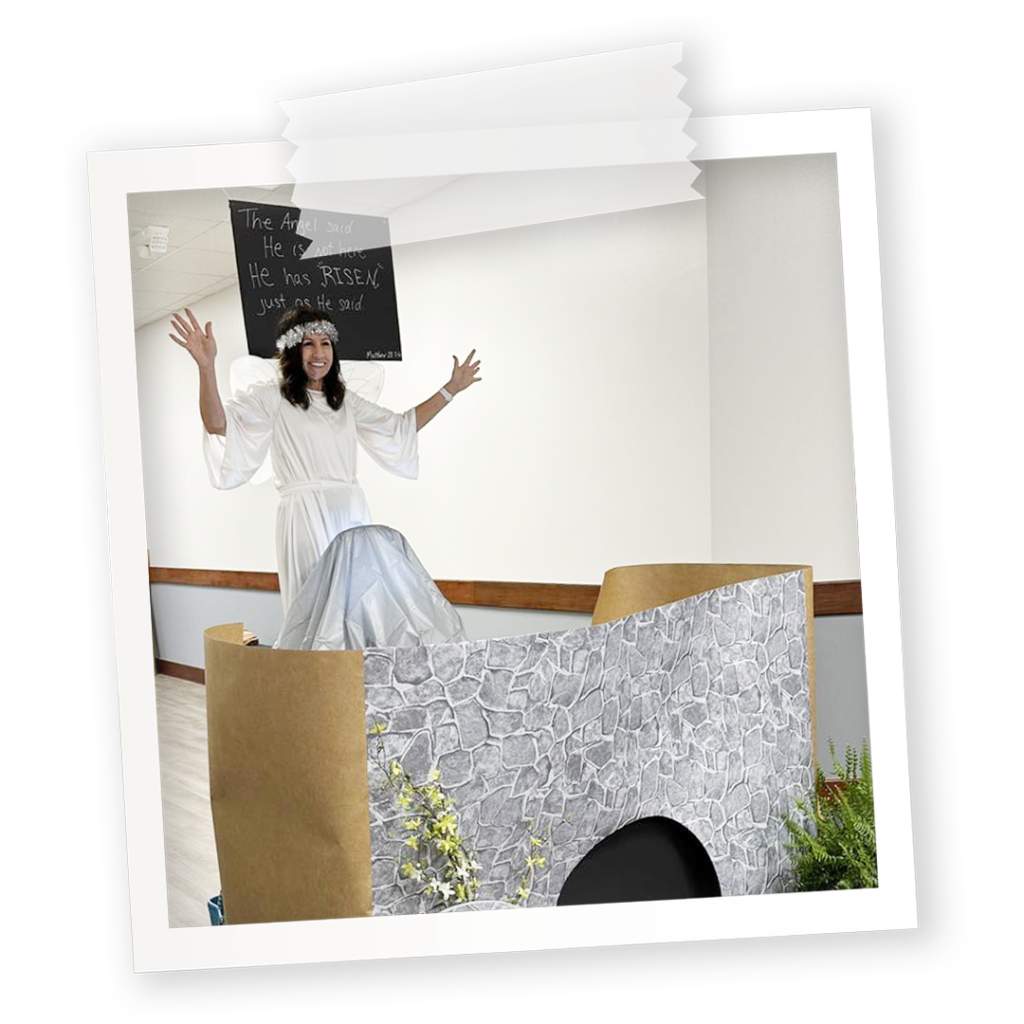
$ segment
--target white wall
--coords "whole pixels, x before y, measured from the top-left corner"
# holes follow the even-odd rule
[[[709,430],[704,203],[688,203],[396,247],[394,253],[404,360],[387,366],[381,403],[402,410],[428,397],[449,377],[452,355],[478,348],[484,381],[456,399],[421,435],[420,480],[397,480],[364,459],[359,470],[375,519],[403,531],[433,576],[451,578],[596,583],[610,566],[651,561],[707,561],[711,557]],[[168,338],[166,325],[150,325],[136,333],[149,547],[152,565],[275,571],[273,484],[218,493],[209,486],[201,455],[195,367]],[[215,321],[223,393],[230,361],[245,351],[238,294],[233,289],[196,304],[198,317]]]
[[[836,164],[834,155],[822,155],[717,161],[706,164],[698,183],[706,197],[710,355],[712,496],[712,548],[715,561],[811,564],[817,580],[860,578]]]
[[[400,410],[422,401],[448,379],[452,355],[478,349],[484,381],[456,399],[421,435],[420,480],[398,480],[364,459],[359,470],[376,520],[402,530],[434,577],[596,583],[612,565],[665,561],[773,562],[811,564],[817,580],[860,578],[835,158],[812,156],[710,162],[698,180],[707,200],[399,246],[394,251],[404,361],[387,365],[381,403]],[[217,493],[209,486],[201,455],[195,367],[167,337],[166,325],[151,325],[137,334],[147,518],[152,565],[275,571],[273,485]],[[204,299],[195,312],[216,325],[223,392],[230,361],[246,351],[237,291]]]
[[[219,492],[211,486],[202,454],[203,431],[198,408],[198,374],[193,360],[169,339],[169,323],[153,323],[136,331],[136,348],[145,504],[150,563],[154,566],[265,571],[277,572],[274,533],[277,493],[272,483]],[[233,359],[246,353],[241,307],[237,289],[229,289],[196,303],[193,309],[202,322],[212,321],[218,344],[218,371],[222,394],[228,393],[228,369]]]

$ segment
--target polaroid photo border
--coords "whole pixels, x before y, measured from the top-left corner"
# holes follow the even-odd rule
[[[877,890],[776,895],[772,897],[536,909],[526,914],[466,914],[296,922],[217,928],[172,929],[168,927],[152,646],[129,252],[126,243],[128,193],[208,188],[290,180],[286,167],[295,149],[280,142],[89,154],[112,590],[120,707],[130,897],[136,971],[152,971],[560,948],[916,927],[916,916],[895,537],[870,117],[867,109],[693,118],[686,123],[699,161],[835,152],[838,174],[859,528],[868,694],[871,716],[880,884]]]

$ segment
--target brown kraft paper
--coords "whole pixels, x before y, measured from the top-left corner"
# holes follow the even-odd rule
[[[205,633],[205,653],[211,804],[227,924],[369,916],[372,912],[363,654],[358,651],[289,651],[242,646],[242,624],[211,627]]]

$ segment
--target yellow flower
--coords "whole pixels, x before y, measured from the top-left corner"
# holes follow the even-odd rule
[[[396,798],[396,802],[403,808],[409,808],[412,802],[411,797],[403,793]]]
[[[519,887],[516,893],[517,898],[525,900],[529,898],[530,891],[523,882]]]
[[[406,840],[404,845],[416,851],[419,847],[419,838],[415,835],[410,835]]]
[[[418,830],[422,824],[422,820],[419,818],[409,818],[404,823],[404,827],[408,830]]]
[[[459,900],[465,902],[467,898],[467,894],[465,886],[461,883],[457,883],[455,887],[456,894]]]
[[[437,819],[435,828],[438,833],[445,833],[454,834],[457,828],[457,817],[450,813],[446,813]]]
[[[430,781],[436,782],[440,779],[441,775],[440,769],[435,769],[430,772],[429,777]]]
[[[389,769],[391,777],[397,777],[402,775],[402,769],[400,763],[395,760],[390,762]]]
[[[543,845],[543,839],[539,838],[535,836],[531,836],[532,845],[538,847]]]
[[[387,728],[387,724],[384,722],[376,722],[371,727],[370,731],[372,735],[378,736],[384,733]]]
[[[406,877],[410,878],[415,881],[420,881],[422,878],[422,872],[418,865],[413,862],[405,862],[402,866],[402,870]]]

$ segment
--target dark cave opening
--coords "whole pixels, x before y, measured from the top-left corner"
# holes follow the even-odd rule
[[[721,896],[720,884],[709,855],[697,837],[682,825],[666,817],[647,817],[626,825],[601,841],[581,859],[564,883],[557,901],[559,906]]]

